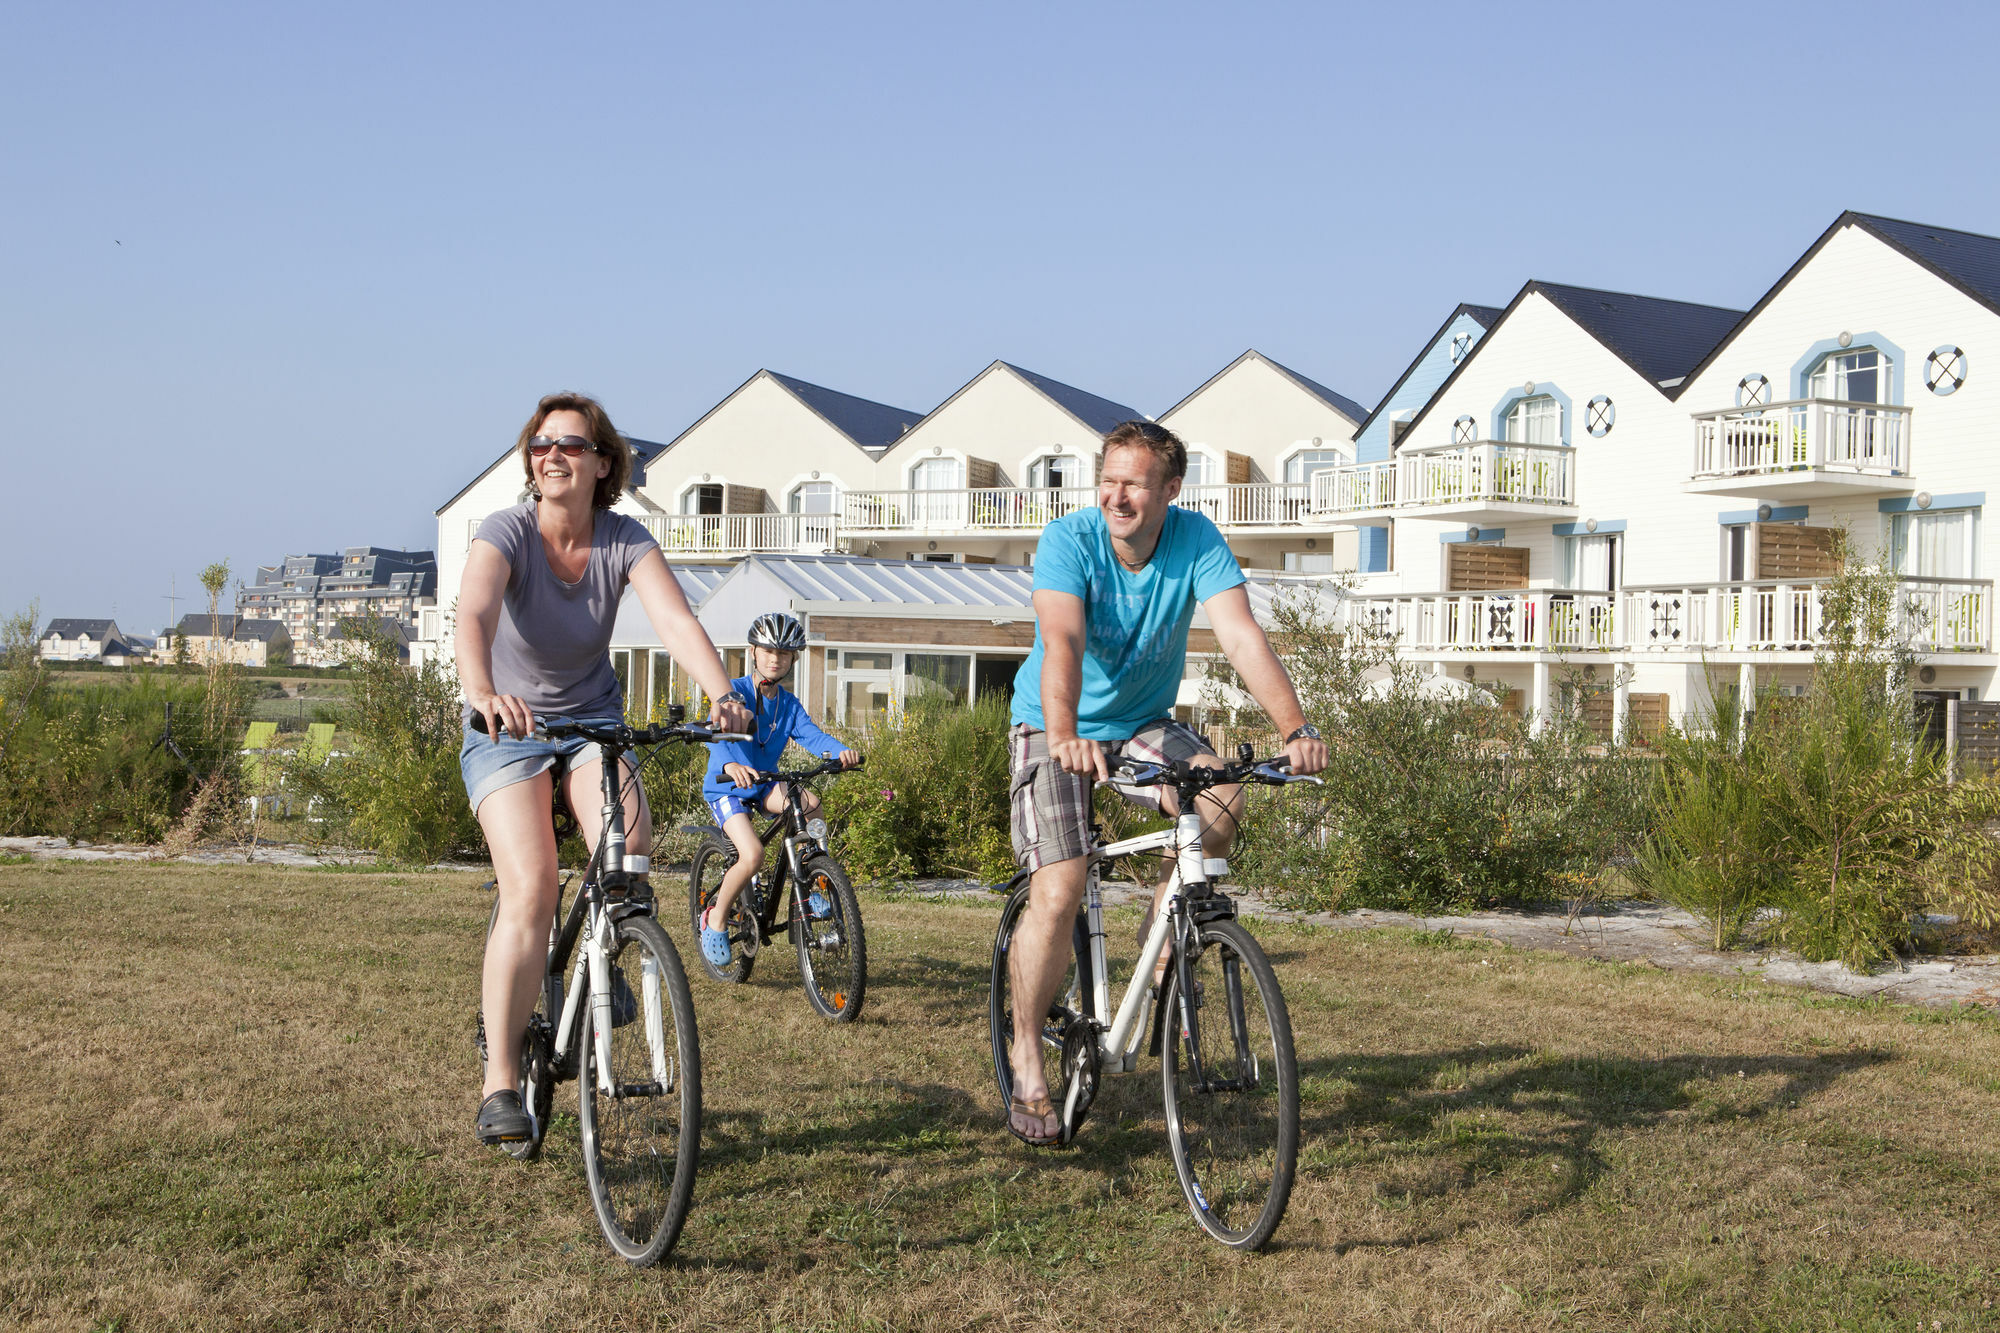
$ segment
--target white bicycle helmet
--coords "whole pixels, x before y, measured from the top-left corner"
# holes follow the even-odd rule
[[[780,612],[769,612],[761,615],[754,620],[748,632],[748,642],[751,646],[797,653],[806,647],[806,634],[800,621],[788,614]]]

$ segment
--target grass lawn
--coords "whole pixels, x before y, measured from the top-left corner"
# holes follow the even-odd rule
[[[75,1329],[668,1327],[1954,1329],[2000,1326],[2000,1024],[1985,1014],[1917,1010],[1395,932],[1337,932],[1258,924],[1289,998],[1303,1070],[1301,1180],[1270,1252],[1240,1258],[1202,1239],[1185,1210],[1165,1148],[1156,1061],[1108,1085],[1076,1149],[1034,1153],[1005,1136],[987,1063],[987,952],[999,901],[926,903],[864,894],[873,969],[863,1022],[837,1030],[810,1016],[789,956],[765,955],[747,987],[722,988],[694,970],[706,1089],[705,1149],[693,1212],[671,1263],[636,1273],[615,1262],[596,1231],[578,1159],[572,1083],[543,1162],[523,1166],[474,1143],[476,958],[487,906],[473,876],[41,863],[0,866],[0,964],[9,1074],[0,1103],[0,1326]],[[684,901],[668,894],[670,931],[689,958]]]

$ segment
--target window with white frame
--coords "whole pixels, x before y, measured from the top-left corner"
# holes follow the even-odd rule
[[[1615,591],[1620,587],[1622,575],[1622,546],[1621,533],[1577,534],[1558,539],[1561,586],[1574,590]]]
[[[1091,486],[1088,467],[1082,459],[1063,455],[1045,455],[1031,462],[1028,471],[1028,485],[1033,488],[1059,489]]]
[[[1190,486],[1207,484],[1221,481],[1220,470],[1216,460],[1210,455],[1190,448],[1187,452],[1187,469],[1185,477],[1185,484]]]
[[[910,473],[911,488],[915,490],[950,490],[963,488],[962,465],[959,460],[948,458],[932,458],[922,460],[912,467]]]
[[[1536,395],[1520,399],[1509,409],[1506,419],[1506,438],[1508,442],[1538,445],[1559,445],[1561,441],[1561,406],[1551,395]]]
[[[682,493],[680,509],[683,514],[719,514],[723,512],[724,489],[721,484],[697,484],[689,487]]]
[[[1812,373],[1807,384],[1807,397],[1864,403],[1881,403],[1886,401],[1887,375],[1890,368],[1890,359],[1874,349],[1865,349],[1828,356]]]
[[[1284,466],[1284,478],[1286,482],[1297,483],[1308,481],[1314,473],[1342,465],[1345,461],[1345,455],[1334,449],[1308,449],[1297,452],[1286,459]]]
[[[788,498],[788,511],[798,514],[832,514],[835,510],[836,493],[834,483],[827,481],[809,481],[794,487]]]
[[[1896,571],[1909,577],[1970,578],[1975,576],[1978,509],[1960,509],[1934,512],[1914,512],[1892,516],[1892,546]]]
[[[1286,572],[1317,574],[1331,574],[1336,572],[1333,552],[1304,551],[1285,551],[1283,555],[1283,567]]]

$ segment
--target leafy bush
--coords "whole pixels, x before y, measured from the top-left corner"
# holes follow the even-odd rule
[[[1439,692],[1381,636],[1336,629],[1313,601],[1277,602],[1275,643],[1310,718],[1328,739],[1330,760],[1323,787],[1253,788],[1236,878],[1277,891],[1295,904],[1316,909],[1369,907],[1432,912],[1547,900],[1585,901],[1599,894],[1609,866],[1632,848],[1645,829],[1653,761],[1600,746],[1574,707],[1551,716],[1539,734],[1468,691]],[[1572,698],[1591,687],[1578,680]]]
[[[1911,947],[1916,924],[1925,911],[1949,911],[1980,927],[2000,921],[2000,846],[1990,827],[2000,816],[2000,785],[1988,779],[1951,784],[1943,753],[1919,738],[1903,683],[1914,660],[1902,640],[1897,578],[1881,566],[1851,567],[1823,592],[1821,613],[1826,646],[1816,657],[1812,689],[1803,699],[1761,698],[1743,734],[1722,717],[1703,732],[1669,743],[1658,828],[1637,863],[1640,882],[1708,920],[1718,947],[1738,941],[1756,918],[1767,919],[1770,937],[1816,961],[1836,958],[1858,967]]]
[[[852,874],[864,880],[898,881],[931,874],[1003,879],[1012,869],[1008,824],[1007,703],[989,695],[970,709],[935,701],[914,703],[898,720],[864,730],[856,746],[867,755],[867,767],[825,788],[826,816],[834,829],[834,850]]]
[[[467,800],[458,760],[462,739],[461,702],[454,670],[439,658],[429,658],[419,667],[401,661],[393,641],[357,626],[353,630],[367,645],[356,657],[348,711],[343,721],[343,743],[350,752],[328,763],[295,763],[289,774],[292,786],[309,802],[316,799],[345,819],[345,829],[332,831],[395,862],[431,863],[456,854],[484,854],[483,836]]]

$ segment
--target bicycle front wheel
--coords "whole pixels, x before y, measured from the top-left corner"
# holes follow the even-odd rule
[[[585,1008],[580,1079],[581,1138],[590,1192],[602,1230],[614,1250],[635,1267],[656,1263],[673,1245],[684,1222],[692,1192],[700,1141],[701,1097],[698,1039],[690,992],[680,958],[657,921],[647,916],[631,916],[617,922],[609,976],[592,982],[612,988],[608,1067],[598,1070],[594,1008]]]
[[[1213,1238],[1236,1249],[1255,1250],[1267,1241],[1283,1216],[1294,1181],[1299,1130],[1297,1069],[1288,1014],[1272,968],[1256,940],[1235,921],[1218,921],[1200,925],[1186,964],[1191,981],[1184,1004],[1179,963],[1169,969],[1162,1021],[1173,1025],[1162,1043],[1163,1094],[1171,1149],[1180,1184],[1198,1223]]]
[[[795,901],[806,906],[802,917],[795,908],[793,930],[805,992],[815,1011],[836,1023],[854,1022],[861,1009],[866,985],[866,942],[858,901],[842,868],[830,856],[818,855],[805,862],[803,882],[795,891]]]

